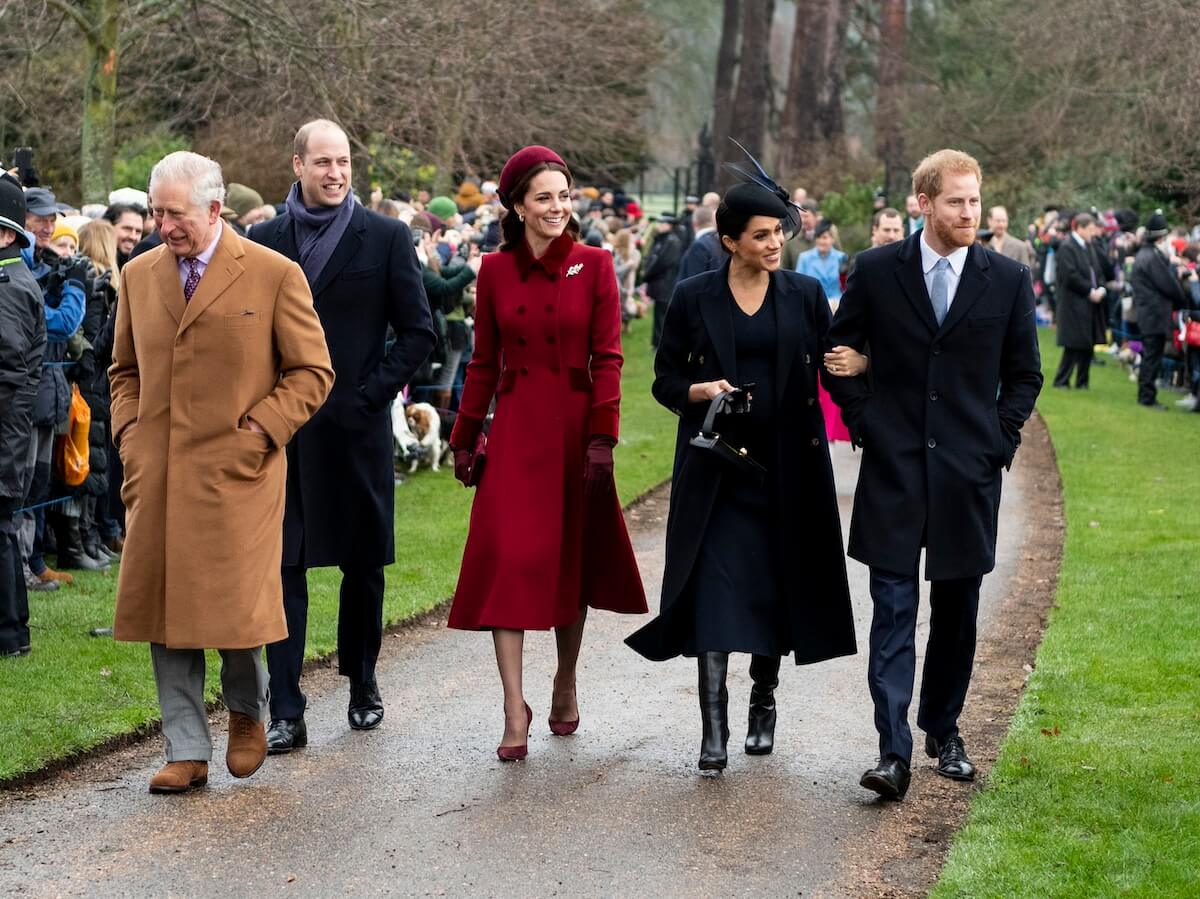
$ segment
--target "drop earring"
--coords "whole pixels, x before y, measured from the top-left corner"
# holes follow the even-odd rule
[[[519,222],[524,223],[525,219],[524,215],[519,213],[518,212],[518,216]]]

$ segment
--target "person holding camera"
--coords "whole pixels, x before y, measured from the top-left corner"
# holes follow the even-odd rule
[[[817,398],[818,371],[829,346],[830,309],[820,285],[814,278],[780,268],[786,237],[800,228],[800,212],[783,188],[754,179],[730,188],[716,212],[717,231],[727,258],[722,268],[680,282],[672,299],[655,362],[654,398],[680,417],[666,543],[666,560],[659,616],[625,641],[644,657],[660,662],[681,655],[697,657],[702,734],[699,769],[718,772],[726,767],[729,732],[726,676],[730,652],[750,653],[751,694],[745,752],[765,755],[773,750],[776,708],[774,695],[782,657],[792,652],[798,665],[855,653],[856,647],[837,499],[824,420]],[[830,356],[838,374],[857,374],[867,367],[863,356],[849,350]],[[730,413],[713,417],[730,400]]]
[[[91,278],[91,264],[87,259],[75,256],[64,258],[51,247],[57,224],[57,200],[50,190],[38,187],[26,190],[26,229],[36,237],[30,260],[31,271],[43,293],[47,340],[42,374],[33,413],[34,435],[27,460],[29,484],[25,507],[37,507],[51,499],[53,487],[51,464],[55,429],[67,421],[72,393],[66,372],[71,364],[68,345],[84,321]],[[35,589],[47,589],[47,583],[72,583],[72,575],[48,568],[43,557],[43,539],[47,522],[56,523],[58,567],[100,570],[108,565],[83,554],[81,541],[71,540],[72,533],[78,535],[78,509],[70,502],[48,514],[44,507],[25,511],[21,529],[21,550],[29,573],[26,584]]]

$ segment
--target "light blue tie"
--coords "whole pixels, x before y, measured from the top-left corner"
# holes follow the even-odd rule
[[[946,316],[949,304],[948,273],[950,266],[948,259],[942,256],[935,265],[930,294],[931,301],[935,318],[940,328]]]

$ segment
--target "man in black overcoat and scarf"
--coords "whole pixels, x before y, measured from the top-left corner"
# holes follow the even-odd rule
[[[338,672],[350,679],[349,725],[356,729],[372,729],[382,721],[384,709],[374,674],[381,641],[385,566],[394,562],[394,481],[390,404],[434,346],[435,335],[410,231],[403,223],[368,211],[355,202],[351,184],[351,157],[347,135],[332,121],[318,120],[302,125],[295,138],[293,167],[298,180],[289,191],[285,214],[253,228],[249,237],[298,262],[307,275],[337,378],[326,403],[289,443],[282,576],[289,638],[267,647],[271,700],[268,750],[276,754],[306,745],[305,698],[299,685],[305,643],[308,602],[306,570],[336,565],[342,569],[338,629]],[[389,325],[395,337],[389,348]]]
[[[1140,405],[1160,410],[1166,409],[1157,401],[1157,383],[1161,370],[1164,350],[1174,328],[1173,315],[1176,310],[1187,307],[1187,296],[1180,281],[1180,271],[1169,259],[1168,223],[1160,211],[1156,211],[1148,220],[1143,242],[1136,254],[1132,272],[1133,299],[1143,346],[1138,383],[1137,401]]]
[[[880,739],[878,765],[864,774],[861,784],[887,798],[902,799],[909,786],[912,736],[907,719],[915,675],[915,642],[921,549],[926,551],[926,578],[932,582],[930,627],[917,722],[926,734],[925,751],[938,759],[938,773],[954,779],[973,780],[974,770],[957,727],[973,668],[978,600],[982,575],[994,569],[1002,470],[1010,465],[1042,384],[1030,269],[975,243],[981,208],[979,165],[972,157],[945,149],[921,161],[912,178],[925,226],[906,239],[859,254],[830,331],[830,342],[861,350],[869,344],[871,379],[821,376],[863,455],[850,532],[849,555],[868,565],[874,610],[867,675]]]
[[[1057,388],[1069,388],[1071,373],[1075,370],[1075,388],[1087,390],[1095,345],[1105,342],[1107,310],[1105,304],[1107,293],[1104,274],[1093,248],[1093,242],[1101,229],[1095,218],[1087,212],[1075,216],[1071,224],[1071,234],[1061,242],[1056,254],[1056,339],[1063,352],[1053,385]]]

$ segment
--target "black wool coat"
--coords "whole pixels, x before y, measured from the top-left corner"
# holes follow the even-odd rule
[[[1035,322],[1035,303],[1028,267],[975,244],[970,248],[959,284],[943,325],[937,326],[922,272],[919,231],[903,241],[866,251],[858,256],[830,331],[831,343],[861,349],[869,343],[872,389],[865,378],[838,378],[822,373],[822,382],[842,411],[854,443],[864,449],[851,524],[849,554],[863,563],[902,575],[914,571],[923,542],[927,547],[926,578],[934,580],[976,577],[994,568],[1002,468],[1010,465],[1020,440],[1020,430],[1032,411],[1043,382]]]
[[[1074,349],[1088,349],[1106,340],[1106,303],[1092,303],[1087,295],[1094,286],[1105,286],[1104,272],[1097,267],[1097,254],[1091,246],[1081,247],[1072,235],[1061,241],[1056,252],[1056,291],[1055,295],[1056,341],[1059,346]]]
[[[1187,307],[1187,296],[1173,268],[1167,258],[1152,243],[1144,243],[1137,251],[1132,272],[1133,298],[1140,332],[1145,335],[1169,335],[1173,330],[1172,315],[1174,310]]]
[[[779,519],[772,523],[789,566],[780,576],[797,664],[806,664],[857,652],[838,505],[823,418],[817,398],[817,369],[829,344],[829,306],[816,279],[784,270],[773,274],[778,338],[776,373],[779,470],[768,475],[771,488],[780,491]],[[680,416],[666,542],[666,561],[659,617],[626,640],[629,645],[649,659],[662,660],[678,655],[691,625],[690,610],[681,598],[699,553],[727,463],[688,443],[701,428],[709,403],[688,403],[689,385],[722,379],[738,384],[732,315],[726,289],[729,261],[722,268],[681,281],[672,298],[656,358],[653,394],[660,403]]]
[[[33,423],[33,412],[42,374],[42,363],[47,343],[43,297],[42,291],[21,259],[19,247],[14,242],[0,252],[0,308],[0,503],[13,510],[21,506],[24,498],[26,464]]]
[[[660,301],[670,298],[677,279],[680,264],[683,254],[682,242],[677,232],[673,230],[656,236],[643,267],[642,277],[646,285],[648,295],[653,299]]]
[[[346,231],[312,289],[315,308],[322,323],[336,379],[327,401],[288,443],[287,496],[284,521],[283,565],[379,567],[394,562],[394,472],[390,404],[434,346],[435,339],[421,271],[409,229],[403,223],[356,207]],[[287,213],[250,229],[249,238],[297,262],[299,255],[292,218]],[[389,326],[395,340],[388,348]]]

